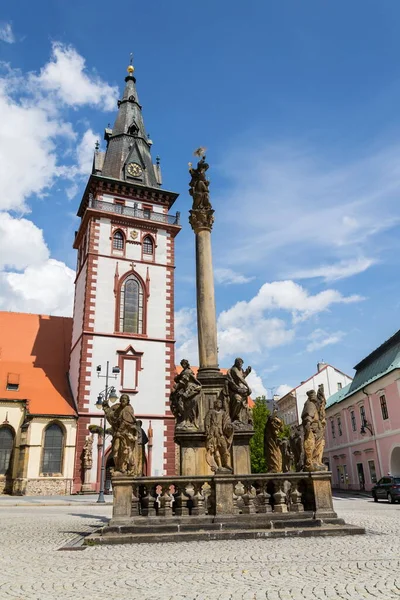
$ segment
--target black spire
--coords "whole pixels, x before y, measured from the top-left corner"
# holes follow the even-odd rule
[[[99,155],[97,163],[95,158],[94,172],[110,178],[139,184],[149,187],[159,188],[161,184],[160,170],[159,165],[153,165],[151,155],[151,148],[152,142],[146,133],[142,115],[142,108],[139,101],[136,89],[136,80],[133,74],[134,68],[131,63],[128,68],[128,75],[125,79],[126,84],[122,99],[118,101],[118,112],[113,129],[106,128],[104,138],[107,142],[107,147],[104,157],[104,163]]]

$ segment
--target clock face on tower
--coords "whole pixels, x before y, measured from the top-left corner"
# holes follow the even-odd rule
[[[134,177],[139,177],[142,173],[142,167],[137,163],[136,163],[133,162],[128,164],[127,169],[128,174]]]

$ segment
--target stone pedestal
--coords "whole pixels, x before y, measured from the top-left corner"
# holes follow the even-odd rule
[[[251,474],[251,469],[250,448],[249,444],[250,440],[254,434],[254,430],[237,430],[235,433],[232,448],[233,470],[235,474]]]
[[[113,498],[113,521],[116,519],[126,519],[132,517],[133,480],[133,477],[127,476],[116,476],[118,475],[112,477]]]
[[[81,487],[81,493],[92,493],[93,489],[90,481],[91,473],[91,468],[87,468],[84,472],[84,482]]]
[[[315,512],[316,516],[322,516],[327,513],[330,514],[333,512],[333,506],[331,482],[331,472],[322,471],[320,472],[313,472],[310,476],[312,484],[312,487],[315,504]]]
[[[206,460],[205,436],[204,432],[178,432],[175,433],[175,441],[180,445],[180,475],[187,476],[205,475],[210,476],[212,475],[211,469]]]

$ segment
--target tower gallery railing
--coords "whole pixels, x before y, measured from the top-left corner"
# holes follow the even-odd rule
[[[89,201],[89,208],[100,210],[126,216],[149,220],[151,221],[173,225],[180,225],[180,214],[178,211],[175,216],[144,209],[140,209],[135,206],[131,207],[90,198]]]

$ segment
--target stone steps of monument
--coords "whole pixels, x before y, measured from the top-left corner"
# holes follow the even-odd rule
[[[236,521],[236,528],[226,527],[225,523],[214,524],[220,528],[202,527],[191,530],[178,530],[176,527],[174,531],[155,531],[149,526],[147,530],[130,527],[120,527],[118,531],[108,531],[115,528],[106,528],[90,535],[84,541],[85,545],[98,544],[104,545],[113,544],[146,543],[156,543],[188,541],[205,541],[243,539],[270,539],[286,537],[310,537],[364,534],[366,529],[356,526],[339,523],[328,523],[316,519],[312,524],[308,522],[295,522],[289,523],[279,522],[278,528],[275,521],[272,527],[239,528]]]
[[[131,524],[115,525],[107,526],[103,528],[103,535],[124,534],[134,534],[151,533],[153,534],[162,533],[168,534],[173,533],[184,533],[243,529],[248,530],[273,529],[304,528],[311,528],[320,527],[324,524],[335,525],[345,525],[343,519],[333,518],[322,519],[306,518],[294,518],[266,519],[264,514],[262,519],[256,518],[262,515],[241,515],[240,517],[221,520],[215,520],[212,518],[179,523],[172,521],[167,522],[161,520],[156,522],[152,521],[141,522],[135,518]]]

